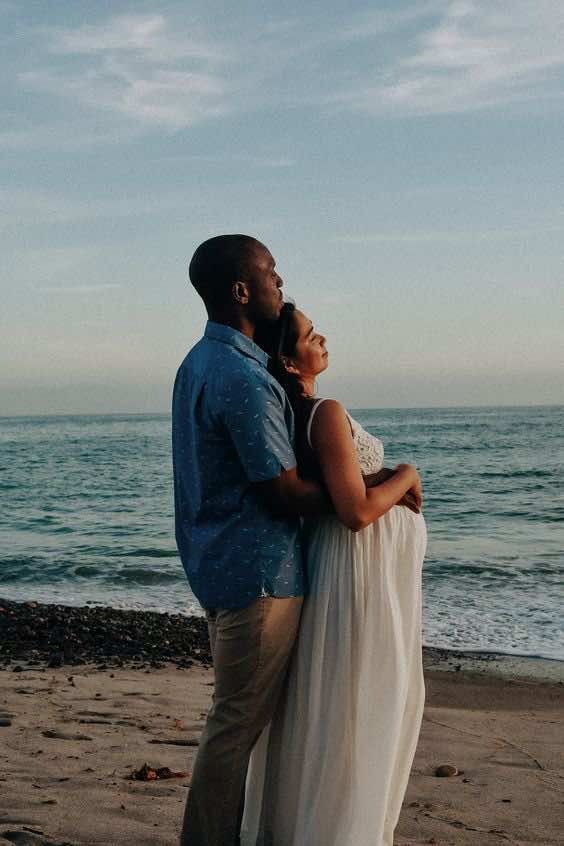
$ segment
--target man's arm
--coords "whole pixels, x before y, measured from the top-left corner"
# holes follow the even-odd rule
[[[283,472],[277,477],[266,481],[258,482],[255,486],[261,498],[274,513],[283,516],[298,516],[311,517],[324,516],[335,512],[330,499],[324,487],[313,480],[301,479],[298,474],[297,467]]]
[[[315,481],[300,479],[296,468],[282,472],[277,478],[255,484],[260,496],[274,514],[282,516],[292,516],[317,517],[335,513],[333,505],[325,488]],[[364,476],[366,488],[376,487],[394,476],[396,471],[389,468],[383,468],[378,472]],[[397,504],[407,507],[416,513],[420,512],[420,501],[410,489]]]

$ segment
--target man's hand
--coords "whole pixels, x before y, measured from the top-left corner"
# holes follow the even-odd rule
[[[422,500],[421,482],[419,478],[415,486],[405,494],[397,504],[405,506],[415,513],[420,513]],[[376,473],[365,475],[364,480],[367,488],[375,487],[391,478],[402,465],[398,465],[397,469],[383,468]]]

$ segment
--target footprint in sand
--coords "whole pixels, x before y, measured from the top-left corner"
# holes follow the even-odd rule
[[[87,735],[81,734],[75,734],[53,730],[46,730],[41,733],[44,737],[52,739],[70,740],[77,741],[92,741],[93,738]]]

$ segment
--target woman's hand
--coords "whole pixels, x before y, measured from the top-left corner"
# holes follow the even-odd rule
[[[412,486],[406,493],[402,499],[398,504],[406,505],[408,507],[416,513],[420,512],[422,505],[422,482],[416,469],[413,465],[403,464],[398,464],[395,469],[397,471],[409,468],[413,471],[414,477],[414,481]]]

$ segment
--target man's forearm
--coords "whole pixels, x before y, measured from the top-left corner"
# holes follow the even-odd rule
[[[373,487],[377,486],[391,478],[394,475],[395,471],[389,468],[383,467],[380,471],[363,476],[365,484],[367,489]]]
[[[257,483],[257,489],[262,499],[276,515],[292,516],[317,517],[332,513],[333,509],[329,496],[323,486],[316,481],[300,478],[295,467],[291,470],[286,471],[276,478],[265,482]]]
[[[295,516],[312,517],[325,516],[334,512],[333,506],[325,488],[317,482],[297,477],[291,490],[287,491],[284,511],[289,515]]]
[[[262,498],[275,514],[287,516],[320,517],[335,513],[333,505],[327,492],[323,485],[313,480],[303,479],[298,475],[297,468],[281,473],[281,476],[267,482],[257,483],[257,487]],[[379,472],[363,477],[367,488],[376,486],[390,479],[397,472],[388,468],[383,468]],[[411,507],[406,494],[406,501],[401,503]]]

